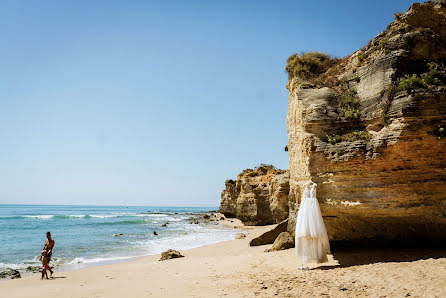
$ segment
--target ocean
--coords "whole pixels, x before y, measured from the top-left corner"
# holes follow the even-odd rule
[[[55,242],[52,265],[70,265],[77,268],[89,265],[122,261],[139,256],[158,254],[167,249],[173,249],[182,250],[233,239],[237,230],[219,226],[216,222],[204,222],[200,219],[199,224],[192,223],[195,218],[202,219],[205,213],[216,210],[218,208],[186,207],[136,207],[102,206],[60,206],[38,205],[0,205],[0,268],[12,268],[25,272],[27,267],[40,265],[39,256],[43,248],[46,237],[46,232],[50,231]],[[167,222],[166,228],[161,225]]]

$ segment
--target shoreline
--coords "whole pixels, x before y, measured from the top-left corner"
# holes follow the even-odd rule
[[[87,268],[116,264],[130,262],[135,261],[156,255],[160,255],[160,253],[149,253],[151,254],[133,255],[118,257],[112,257],[101,261],[85,262],[70,264],[71,263],[61,264],[54,268],[60,272],[68,271],[81,270]],[[221,221],[213,228],[224,228],[228,229],[233,228],[243,230],[241,229],[247,230],[252,229],[248,226],[244,226],[242,222],[238,219],[234,218],[226,219]],[[213,245],[222,242],[234,240],[232,239],[229,240],[225,240],[209,244],[200,245],[196,247],[190,248],[183,250],[185,251],[202,247],[209,245]],[[204,212],[204,214],[221,214],[218,212],[211,211],[213,212]],[[175,248],[173,249],[181,250],[181,248]],[[30,273],[30,275],[36,274],[38,273]],[[99,255],[97,258],[101,258]],[[28,276],[28,274],[25,275]]]
[[[446,251],[436,249],[357,249],[342,251],[334,251],[329,257],[329,262],[321,264],[309,264],[310,270],[298,270],[298,265],[294,249],[265,253],[266,249],[272,245],[249,247],[249,240],[271,229],[273,225],[237,228],[241,232],[247,234],[247,238],[230,240],[180,251],[186,257],[158,262],[160,255],[146,256],[130,261],[69,271],[56,271],[53,279],[41,281],[37,274],[14,280],[6,280],[0,283],[0,290],[5,296],[18,297],[38,297],[43,292],[50,297],[139,297],[143,296],[166,297],[301,297],[325,296],[344,297],[358,296],[363,297],[402,297],[406,296],[441,297],[446,295]]]
[[[77,263],[70,263],[72,262],[56,264],[52,267],[54,271],[63,272],[80,270],[88,268],[98,267],[135,261],[148,257],[159,255],[161,255],[161,252],[157,253],[153,253],[133,254],[109,257],[98,255],[91,259],[84,259],[84,257],[79,257],[85,261]],[[204,222],[200,223],[210,229],[224,229],[228,230],[233,229],[252,229],[248,226],[247,228],[239,219],[233,218],[226,218],[223,220],[219,220],[217,225],[210,226]],[[201,216],[205,214],[220,218],[223,214],[213,211],[206,211],[202,212],[195,212],[187,213],[187,215],[197,216]],[[24,269],[18,269],[10,268],[12,269],[20,271],[21,277],[22,278],[35,275],[40,275],[40,271],[38,272],[29,271]],[[231,238],[227,240],[223,240],[208,244],[203,244],[193,247],[184,249],[185,251],[219,243],[232,240]],[[0,278],[0,283],[10,280],[10,278]],[[183,251],[182,247],[170,247],[182,251]],[[41,267],[38,265],[34,265],[33,267]],[[99,261],[93,261],[97,259]]]
[[[212,210],[194,210],[191,206],[182,210],[167,210],[163,212],[158,211],[132,210],[128,211],[103,209],[99,210],[50,210],[47,215],[39,209],[24,212],[20,210],[19,216],[7,211],[0,214],[1,224],[20,225],[22,221],[31,225],[37,232],[41,230],[41,226],[50,223],[55,225],[56,239],[66,223],[72,231],[78,223],[96,230],[106,224],[107,232],[98,231],[100,237],[87,252],[82,244],[86,239],[63,237],[50,265],[60,271],[74,270],[89,267],[123,262],[150,255],[158,254],[172,246],[182,250],[232,239],[236,232],[221,219],[226,218],[221,214]],[[20,272],[21,277],[40,271],[41,264],[38,258],[40,251],[36,248],[41,245],[34,236],[33,243],[21,241],[20,253],[12,256],[2,255],[3,262],[0,263],[0,271],[13,276],[13,271]],[[95,232],[91,232],[87,237],[95,238]],[[105,244],[101,247],[101,241]],[[7,231],[4,236],[8,237]],[[16,241],[20,243],[20,239]]]

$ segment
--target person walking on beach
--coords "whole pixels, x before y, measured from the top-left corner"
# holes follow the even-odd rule
[[[48,275],[47,270],[51,270],[49,268],[48,255],[46,250],[43,250],[41,254],[40,258],[42,262],[42,268],[41,279],[43,280],[45,276],[46,278],[47,279],[48,279]]]
[[[52,269],[49,266],[51,259],[52,255],[52,251],[55,244],[55,242],[51,237],[51,233],[48,231],[46,234],[47,240],[46,238],[43,250],[46,251],[47,258],[47,268],[50,272],[50,276],[52,277],[53,273]]]

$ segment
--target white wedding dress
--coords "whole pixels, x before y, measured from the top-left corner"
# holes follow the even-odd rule
[[[327,262],[327,255],[330,251],[329,242],[327,234],[316,195],[316,184],[310,180],[309,183],[305,185],[300,206],[297,215],[295,235],[295,245],[297,257],[302,259],[302,262],[314,261],[318,263]]]

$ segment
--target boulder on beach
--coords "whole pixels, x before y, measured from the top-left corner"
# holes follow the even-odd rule
[[[281,233],[286,231],[287,229],[288,223],[288,219],[286,219],[279,224],[274,228],[272,230],[268,231],[257,237],[251,240],[249,245],[252,246],[256,246],[268,244],[272,244],[279,235]]]
[[[0,278],[8,278],[14,279],[21,278],[19,271],[11,268],[4,268],[0,269]]]
[[[279,234],[279,235],[274,242],[274,243],[270,249],[266,249],[265,252],[277,251],[287,249],[292,248],[295,246],[295,242],[293,238],[290,233],[286,232],[283,232]]]
[[[170,259],[179,258],[184,257],[179,251],[171,249],[168,250],[163,252],[162,251],[161,258],[160,257],[159,261],[162,261]]]
[[[238,233],[235,235],[235,239],[242,239],[246,238],[246,234],[242,233]]]

